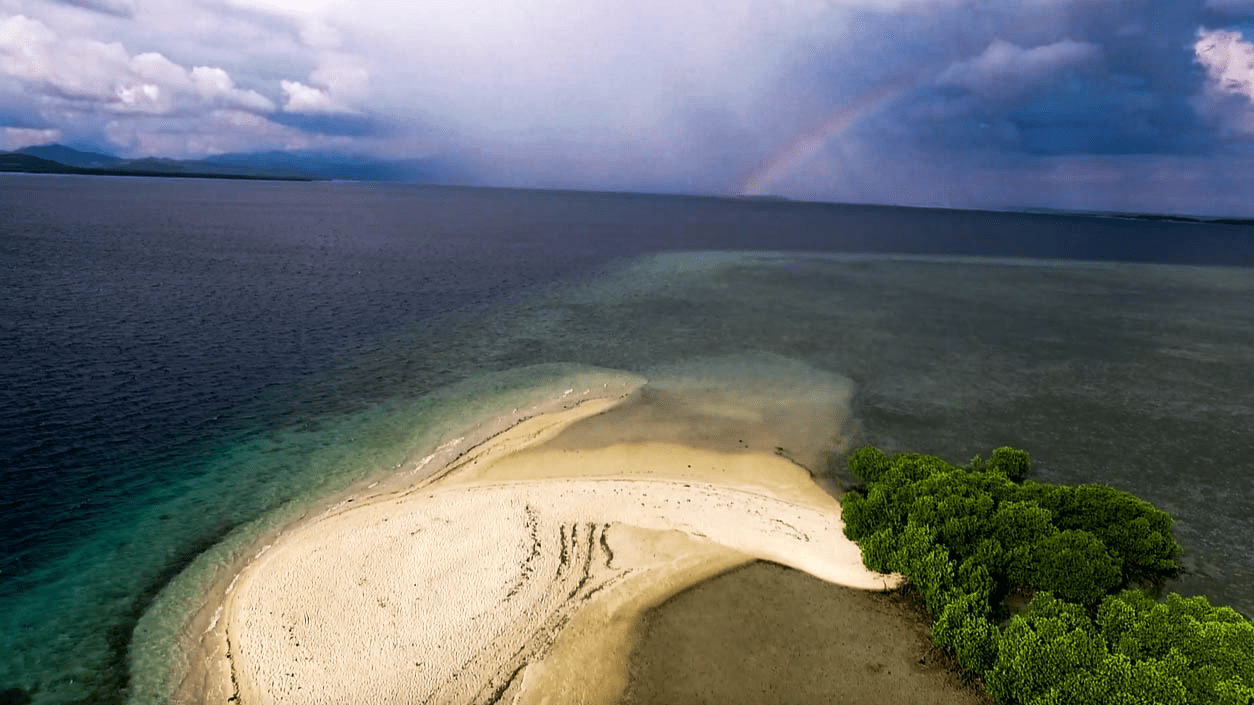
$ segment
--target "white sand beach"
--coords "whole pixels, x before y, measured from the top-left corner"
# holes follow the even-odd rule
[[[858,547],[843,536],[839,503],[815,484],[806,469],[778,454],[638,439],[638,429],[620,430],[613,411],[629,405],[616,398],[588,400],[570,409],[534,416],[481,444],[421,485],[345,502],[286,531],[256,554],[225,590],[220,608],[201,639],[206,665],[179,693],[184,699],[210,702],[234,698],[243,703],[614,703],[622,697],[642,615],[684,589],[757,558],[792,567],[832,583],[869,590],[887,590],[900,580],[864,569]],[[590,428],[604,444],[588,442]]]
[[[452,489],[372,504],[329,518],[287,538],[256,562],[236,587],[229,619],[244,702],[289,702],[312,690],[311,700],[345,702],[360,694],[375,702],[412,698],[437,702],[487,702],[536,656],[541,656],[562,625],[588,600],[643,571],[684,572],[689,561],[700,563],[706,541],[744,554],[797,567],[835,582],[882,590],[890,581],[862,569],[857,551],[843,550],[838,519],[823,511],[731,488],[671,481],[609,480],[545,480]],[[705,538],[705,542],[668,541],[655,535],[670,531]]]

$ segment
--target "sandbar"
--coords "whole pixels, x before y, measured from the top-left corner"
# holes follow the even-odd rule
[[[839,503],[810,480],[810,472],[782,455],[753,449],[703,448],[696,444],[606,436],[599,447],[577,433],[580,422],[604,425],[621,399],[593,399],[569,409],[535,416],[484,442],[423,483],[341,504],[285,532],[257,553],[231,582],[202,639],[221,644],[196,680],[181,695],[187,700],[256,703],[426,702],[431,703],[616,703],[622,697],[642,615],[688,587],[759,558],[800,570],[830,583],[879,592],[898,586],[901,578],[865,570],[858,547],[843,536]]]

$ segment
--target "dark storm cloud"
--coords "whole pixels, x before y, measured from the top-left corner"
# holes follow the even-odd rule
[[[1199,18],[1206,13],[1200,4],[1154,2],[1074,3],[1059,12],[1009,3],[999,12],[961,5],[923,31],[934,48],[927,57],[918,86],[881,128],[894,139],[906,138],[929,148],[993,148],[1028,155],[1157,153],[1195,154],[1213,147],[1213,132],[1192,104],[1205,77],[1191,53]]]
[[[774,192],[820,199],[997,207],[1049,204],[1083,208],[1119,207],[1150,210],[1250,212],[1249,169],[1239,147],[1254,133],[1253,91],[1217,88],[1247,78],[1236,66],[1254,51],[1246,39],[1227,34],[1209,35],[1220,47],[1208,70],[1194,50],[1206,27],[1236,26],[1241,12],[1248,26],[1254,26],[1254,2],[1230,0],[1222,9],[1202,2],[1143,2],[1055,2],[951,3],[859,14],[849,37],[801,63],[780,92],[808,114],[795,122],[806,127],[785,131],[766,160],[777,183]],[[798,148],[807,133],[823,147]],[[781,169],[792,146],[793,166]],[[874,87],[895,85],[902,90],[885,92]]]

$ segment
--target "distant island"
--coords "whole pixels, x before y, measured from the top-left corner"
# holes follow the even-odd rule
[[[485,186],[475,175],[455,162],[440,158],[412,159],[386,159],[330,152],[306,151],[277,151],[217,155],[195,160],[181,160],[151,157],[128,159],[105,153],[58,144],[49,144],[23,148],[12,152],[0,152],[0,173],[59,174],[295,181],[353,181],[386,182],[452,186]],[[872,205],[880,207],[1017,213],[1050,216],[1105,218],[1125,220],[1248,226],[1254,225],[1254,218],[1163,213],[1139,213],[1078,210],[1024,206],[954,208],[918,205],[818,202],[819,206]],[[665,194],[763,204],[804,203],[808,202],[774,194],[739,194],[711,196],[707,194]],[[619,194],[654,195],[640,192],[610,192]]]
[[[52,144],[29,147],[12,152],[0,153],[0,172],[89,175],[300,181],[348,180],[448,184],[464,181],[464,175],[449,165],[433,159],[381,160],[362,156],[303,151],[219,155],[197,160],[180,160],[157,158],[126,159],[105,153],[77,149],[64,145]]]
[[[304,181],[314,181],[311,177],[220,172],[206,172],[136,168],[132,167],[108,168],[75,167],[55,161],[20,153],[0,153],[0,172],[9,172],[41,174],[62,174],[108,176],[132,176],[155,177],[234,179]]]
[[[791,202],[793,199],[783,196],[771,194],[739,194],[731,197],[734,200],[772,202]]]
[[[1092,211],[1045,208],[1008,208],[1007,211],[1049,215],[1080,216],[1145,221],[1159,221],[1206,224],[1254,225],[1254,218],[1250,218],[1175,214],[1136,213],[1113,211]]]

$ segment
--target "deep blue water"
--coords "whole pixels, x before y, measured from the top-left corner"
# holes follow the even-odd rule
[[[696,356],[765,351],[853,377],[865,439],[895,449],[951,454],[957,461],[1009,441],[1030,448],[1046,480],[1109,482],[1145,495],[1176,513],[1197,574],[1182,586],[1252,610],[1250,547],[1254,542],[1254,448],[1246,430],[1254,426],[1254,275],[1254,228],[1077,217],[632,195],[394,186],[2,175],[0,192],[0,691],[17,687],[41,702],[125,700],[131,630],[163,585],[199,553],[237,528],[300,495],[382,468],[412,449],[404,427],[436,389],[536,363],[574,363],[634,371]],[[895,254],[995,257],[997,261],[882,257]],[[779,254],[876,255],[833,259]],[[710,251],[758,255],[663,255]],[[1103,262],[1079,265],[1016,258]],[[1134,262],[1207,267],[1149,267]]]

